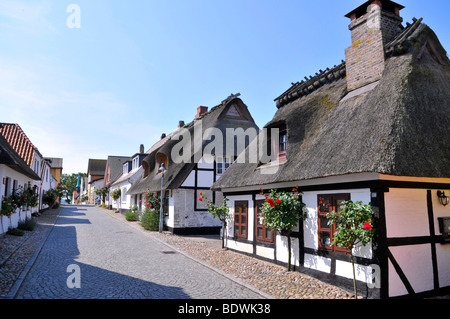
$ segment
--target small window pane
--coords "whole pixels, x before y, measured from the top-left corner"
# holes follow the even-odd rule
[[[321,245],[324,246],[330,246],[331,243],[330,238],[330,234],[327,232],[322,232],[320,233],[320,237]]]

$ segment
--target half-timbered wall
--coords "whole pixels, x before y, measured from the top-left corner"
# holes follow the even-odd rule
[[[216,163],[214,157],[205,155],[194,167],[180,187],[170,191],[169,204],[169,215],[166,219],[166,224],[172,232],[182,234],[218,232],[221,226],[221,222],[215,219],[207,210],[207,201],[199,202],[200,193],[204,194],[210,200],[217,202],[221,201],[223,197],[222,193],[209,191],[211,186],[217,178],[216,169]]]
[[[450,216],[450,208],[440,204],[437,195],[437,190],[417,189],[391,188],[385,195],[385,209],[388,252],[389,261],[388,266],[389,297],[408,295],[435,290],[450,285],[450,245],[444,245],[436,238],[440,233],[438,223],[438,217]],[[450,193],[449,189],[445,193]]]

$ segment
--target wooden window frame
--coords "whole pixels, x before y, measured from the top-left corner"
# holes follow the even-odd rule
[[[257,241],[262,242],[270,243],[274,243],[274,239],[275,235],[274,231],[269,227],[265,226],[264,224],[260,223],[260,205],[261,205],[266,201],[264,200],[256,200],[255,203],[255,237]],[[258,236],[258,230],[262,228],[262,232],[263,236]],[[267,235],[269,231],[271,233],[271,237],[269,239]]]
[[[248,239],[248,201],[235,201],[234,206],[234,234],[236,238],[247,239]],[[245,223],[243,222],[242,221],[242,216],[245,216]],[[243,227],[245,227],[245,232],[243,235]],[[242,205],[244,206],[239,206]]]
[[[277,147],[278,147],[277,154],[277,159],[286,159],[287,139],[287,129],[286,125],[283,125],[279,127],[279,139]]]
[[[350,193],[342,193],[340,194],[320,194],[317,196],[318,232],[318,239],[319,249],[328,251],[346,253],[350,253],[350,250],[345,249],[337,246],[336,244],[332,245],[328,245],[323,243],[323,238],[322,234],[329,234],[329,244],[333,241],[336,228],[334,224],[328,226],[326,215],[329,212],[335,211],[339,212],[340,205],[339,202],[344,201],[350,200]],[[324,203],[326,200],[328,204]]]
[[[283,123],[268,128],[267,140],[267,149],[270,150],[270,154],[275,161],[281,161],[286,160],[286,153],[288,141],[288,132],[287,125]],[[272,129],[279,129],[278,140],[276,141],[272,141]]]

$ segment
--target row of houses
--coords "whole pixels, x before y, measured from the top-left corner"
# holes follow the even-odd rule
[[[6,233],[9,227],[16,228],[18,223],[30,218],[32,213],[37,213],[49,207],[43,203],[43,197],[46,192],[51,189],[56,189],[59,184],[63,166],[63,158],[56,158],[44,157],[30,140],[20,126],[14,123],[0,123],[0,197],[2,200],[0,220],[0,234]],[[22,206],[12,211],[11,215],[4,213],[9,211],[8,200],[13,194],[17,194],[25,190],[31,190],[36,199],[36,206],[32,207],[28,207]]]
[[[371,205],[375,213],[375,235],[370,245],[354,247],[358,291],[368,298],[387,298],[409,296],[423,296],[447,292],[450,288],[450,209],[448,205],[450,190],[450,61],[436,34],[419,18],[404,26],[400,13],[404,6],[389,0],[369,0],[345,16],[350,19],[351,45],[345,52],[346,60],[295,83],[275,100],[277,109],[271,121],[259,130],[239,94],[230,96],[213,108],[199,107],[194,120],[186,125],[182,120],[173,132],[164,135],[146,152],[142,145],[136,154],[129,156],[110,156],[105,160],[89,159],[85,191],[91,204],[102,201],[113,209],[124,211],[137,204],[142,211],[145,193],[164,194],[164,223],[173,234],[213,234],[222,231],[228,249],[280,264],[286,264],[291,255],[295,269],[347,289],[353,286],[350,252],[332,244],[335,229],[327,223],[326,213],[339,209],[340,202],[347,200],[358,201]],[[272,189],[291,191],[294,187],[301,192],[307,218],[299,222],[292,235],[292,245],[287,245],[287,237],[264,226],[259,215],[267,193]],[[233,219],[225,230],[207,211],[206,203],[197,199],[205,195],[216,203],[226,196]],[[94,195],[94,189],[105,187],[113,191],[121,187],[121,197],[117,202]]]

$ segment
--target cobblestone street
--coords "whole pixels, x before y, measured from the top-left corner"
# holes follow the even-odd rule
[[[261,298],[262,295],[235,282],[171,249],[162,243],[154,240],[139,230],[128,226],[110,215],[103,210],[87,206],[67,206],[62,208],[56,223],[20,288],[8,297],[32,299],[79,299],[131,298],[138,299],[148,298],[157,299],[193,299],[203,298],[208,299]],[[76,282],[76,273],[73,269],[73,264],[79,267],[80,288],[70,288],[72,282]]]
[[[39,224],[34,232],[27,232],[24,238],[8,236],[0,239],[2,248],[0,252],[0,298],[52,299],[135,298],[187,299],[191,298],[214,299],[252,298],[301,299],[347,299],[352,297],[351,293],[296,272],[287,273],[283,267],[262,261],[237,253],[220,249],[220,239],[204,237],[182,237],[169,234],[145,231],[137,222],[127,222],[123,216],[108,210],[87,206],[65,206],[58,211],[48,211],[36,219]],[[71,265],[79,265],[81,288],[68,288],[67,282],[72,273]]]

